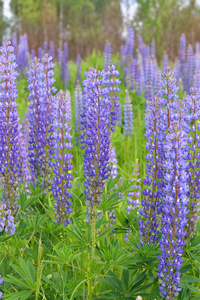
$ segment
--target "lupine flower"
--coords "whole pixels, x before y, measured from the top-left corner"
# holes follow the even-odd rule
[[[55,49],[54,42],[52,41],[50,41],[49,46],[49,52],[48,50],[49,57],[50,55],[53,59],[54,62],[55,58]]]
[[[127,90],[126,91],[126,92],[124,104],[124,135],[127,136],[131,136],[131,135],[133,131],[133,109],[130,96]]]
[[[1,274],[0,277],[0,285],[4,284],[3,283],[3,279],[1,279]],[[3,293],[1,291],[0,294],[0,300],[2,297]]]
[[[129,64],[129,90],[132,91],[133,91],[135,87],[136,71],[136,60],[134,59],[132,59]]]
[[[83,106],[82,99],[82,92],[80,83],[78,82],[75,88],[74,99],[75,97],[75,129],[76,133],[79,133],[80,131],[81,122],[81,118],[82,104]]]
[[[43,178],[43,184],[47,187],[50,183],[50,171],[51,163],[50,161],[52,157],[54,144],[53,139],[53,123],[52,108],[53,98],[52,93],[55,93],[56,90],[53,85],[55,81],[53,77],[54,73],[52,69],[54,65],[52,62],[52,58],[46,54],[42,59],[42,62],[39,62],[36,58],[33,62],[28,73],[28,89],[30,93],[28,98],[30,101],[30,129],[29,133],[30,137],[29,142],[29,161],[31,165],[32,175],[36,178],[38,176]]]
[[[17,55],[16,62],[17,60],[18,69],[23,71],[28,64],[29,51],[28,44],[28,38],[26,34],[25,34],[21,36],[20,35],[19,42]]]
[[[180,64],[181,76],[183,83],[183,87],[184,91],[186,91],[187,79],[186,75],[187,75],[185,70],[186,66],[186,47],[187,47],[186,43],[186,39],[185,34],[182,34],[180,38],[180,45],[179,56]]]
[[[144,81],[143,76],[144,78],[143,70],[142,61],[142,57],[140,53],[138,53],[136,67],[136,74],[135,72],[136,80],[136,93],[137,95],[141,95],[143,91],[143,79]]]
[[[128,192],[127,195],[128,196],[127,203],[128,203],[127,210],[129,212],[135,208],[136,207],[140,205],[140,191],[141,187],[139,183],[141,182],[141,179],[139,178],[140,174],[140,170],[138,162],[138,158],[136,161],[136,162],[133,173],[132,172],[133,177],[130,181],[134,183],[134,185],[130,187],[131,190],[135,190],[134,191]]]
[[[158,239],[158,228],[159,222],[158,218],[161,212],[161,200],[163,184],[163,170],[162,166],[163,158],[163,145],[164,133],[166,126],[161,126],[162,122],[165,122],[165,114],[164,110],[161,110],[158,104],[159,100],[156,95],[149,103],[146,114],[145,119],[145,125],[146,131],[145,136],[148,140],[146,145],[146,149],[148,152],[146,158],[148,162],[146,166],[146,171],[147,175],[143,182],[144,186],[148,186],[142,191],[143,197],[141,201],[142,207],[139,211],[144,218],[139,221],[139,229],[142,241],[148,243],[146,244],[155,243]]]
[[[162,235],[160,241],[161,256],[158,257],[159,261],[158,274],[160,286],[160,294],[162,298],[173,300],[177,297],[182,288],[179,287],[180,281],[180,270],[182,266],[183,258],[182,260],[183,248],[186,245],[185,240],[186,232],[185,230],[187,222],[188,204],[187,194],[189,190],[187,183],[188,177],[186,170],[187,166],[187,135],[183,129],[179,125],[178,121],[175,121],[170,124],[169,130],[164,147],[165,153],[165,162],[163,166],[167,170],[164,174],[165,180],[165,185],[163,189],[164,195],[162,209],[162,220],[161,229]]]
[[[18,176],[19,167],[18,162],[18,137],[19,133],[18,126],[19,118],[17,110],[17,105],[16,101],[17,95],[17,91],[15,81],[18,74],[16,71],[15,55],[13,54],[14,48],[10,46],[10,42],[5,42],[1,48],[0,46],[0,91],[1,89],[0,98],[0,105],[1,109],[0,118],[0,147],[1,157],[0,162],[1,184],[1,188],[3,192],[1,196],[8,209],[11,209],[13,215],[17,215],[18,207],[17,203],[18,201],[18,192],[17,190],[19,181]]]
[[[104,50],[104,69],[106,72],[111,64],[111,46],[109,41],[106,41],[105,47]]]
[[[154,58],[156,58],[156,46],[155,41],[152,41],[151,44],[151,49],[150,53],[151,51],[151,56]]]
[[[19,165],[19,169],[18,176],[19,176],[21,180],[19,180],[25,184],[25,185],[32,179],[30,169],[28,158],[28,151],[26,141],[23,134],[21,130],[22,126],[20,124],[19,128],[19,132],[18,145]]]
[[[116,125],[119,127],[121,127],[122,117],[121,109],[121,105],[119,101],[119,103],[117,115],[117,120]]]
[[[191,88],[191,93],[186,99],[186,113],[189,120],[193,123],[192,128],[192,136],[190,136],[190,152],[192,152],[188,154],[189,161],[188,172],[189,178],[188,176],[189,190],[189,202],[188,206],[189,210],[188,219],[188,223],[187,234],[190,238],[194,236],[196,232],[197,223],[199,218],[198,215],[199,206],[200,202],[199,201],[200,197],[199,193],[200,187],[199,188],[200,174],[200,164],[198,160],[200,157],[199,151],[198,153],[197,150],[199,147],[200,136],[198,134],[198,130],[200,127],[198,123],[200,110],[200,90],[196,88]]]
[[[86,188],[85,192],[87,200],[86,202],[88,215],[86,220],[90,221],[90,215],[94,215],[96,207],[101,203],[101,197],[105,183],[110,174],[109,152],[111,131],[115,128],[112,124],[112,106],[113,108],[112,99],[115,94],[109,95],[112,93],[115,84],[119,84],[119,80],[111,78],[110,82],[108,82],[108,76],[118,76],[118,71],[116,71],[114,66],[107,72],[103,71],[101,72],[92,68],[90,68],[88,73],[84,73],[87,79],[83,81],[84,91],[83,89],[84,96],[82,118],[81,124],[82,124],[81,142],[82,144],[81,149],[85,148],[85,152],[83,156],[84,166],[85,188]],[[118,91],[117,87],[116,91]]]
[[[167,53],[165,53],[163,59],[163,68],[162,66],[164,72],[165,68],[169,65],[169,59]]]
[[[46,41],[44,41],[43,46],[44,54],[47,54],[48,52],[48,42]]]
[[[38,58],[41,59],[42,57],[43,49],[44,48],[40,47],[38,49]]]
[[[154,90],[154,63],[152,58],[150,58],[147,63],[145,77],[145,97],[147,104],[152,99]]]
[[[0,201],[0,232],[4,232],[9,234],[11,235],[15,233],[16,228],[16,224],[14,222],[14,217],[13,217],[11,209],[8,209],[6,203],[4,203]],[[1,278],[0,280],[0,285],[1,283]]]
[[[155,66],[154,77],[154,94],[155,96],[158,92],[160,88],[161,75],[161,71],[159,70],[158,66]]]
[[[133,28],[128,28],[127,34],[127,38],[125,48],[125,55],[126,59],[125,57],[127,64],[129,61],[129,59],[133,58],[134,54],[134,32]]]
[[[77,62],[77,69],[76,82],[80,81],[78,82],[80,82],[81,76],[81,57],[79,53],[77,56],[76,64]]]
[[[17,41],[17,34],[14,32],[12,35],[12,45],[14,48],[14,52],[16,56],[17,54],[17,44],[18,46]]]
[[[188,45],[187,52],[187,64],[185,70],[186,74],[185,75],[187,78],[187,91],[189,92],[190,89],[193,83],[192,81],[193,79],[194,65],[193,54],[193,50],[191,45]]]
[[[54,135],[55,141],[55,150],[53,167],[53,171],[54,175],[52,187],[53,197],[55,198],[55,202],[56,220],[61,223],[65,225],[69,224],[71,222],[69,216],[72,211],[71,206],[71,200],[72,194],[69,192],[72,186],[71,182],[73,178],[70,172],[73,167],[71,164],[71,160],[73,156],[69,151],[72,147],[71,141],[72,137],[70,134],[71,129],[69,124],[71,120],[71,103],[66,94],[62,90],[58,93],[54,103],[54,125],[55,131]]]

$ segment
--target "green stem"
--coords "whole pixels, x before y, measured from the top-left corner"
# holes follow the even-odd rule
[[[90,276],[88,290],[88,294],[89,298],[87,299],[92,300],[93,298],[93,268],[95,255],[96,239],[96,208],[94,204],[94,213],[92,219],[92,249],[90,263]]]

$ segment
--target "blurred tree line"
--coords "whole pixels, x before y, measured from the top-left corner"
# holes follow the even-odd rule
[[[135,29],[136,34],[140,34],[143,38],[144,42],[149,44],[153,39],[155,42],[158,59],[162,57],[165,50],[171,59],[178,55],[179,43],[179,37],[184,31],[189,44],[200,40],[200,0],[96,0],[11,0],[10,4],[13,15],[12,26],[11,31],[16,32],[18,35],[26,32],[29,37],[29,43],[30,49],[36,49],[42,45],[44,41],[48,42],[53,41],[56,47],[62,47],[64,42],[68,42],[69,46],[69,56],[74,58],[78,52],[83,56],[90,54],[93,49],[98,49],[103,50],[106,40],[110,40],[113,52],[118,51],[121,44],[123,43],[124,33],[127,28],[131,26]],[[0,30],[1,38],[7,25],[6,21],[2,13],[2,0],[0,0]],[[135,5],[136,11],[131,17],[127,18],[122,12],[122,4],[126,9],[129,14],[132,5]]]
[[[113,51],[117,51],[122,43],[122,15],[120,5],[120,0],[11,0],[11,7],[14,18],[14,22],[13,31],[17,31],[18,34],[27,32],[29,39],[29,45],[31,49],[36,49],[43,44],[44,41],[53,41],[56,47],[62,47],[64,41],[70,45],[69,50],[70,57],[74,57],[78,52],[83,56],[91,53],[93,49],[98,49],[103,50],[106,39],[109,39],[113,46]]]

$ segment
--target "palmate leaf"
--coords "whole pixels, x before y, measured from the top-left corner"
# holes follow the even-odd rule
[[[145,285],[141,285],[145,282],[146,276],[145,272],[141,273],[138,277],[133,280],[130,280],[129,275],[129,271],[127,270],[123,270],[122,279],[119,279],[113,272],[109,271],[105,279],[104,278],[104,283],[110,287],[113,290],[108,292],[105,296],[107,297],[105,298],[113,297],[116,299],[122,299],[126,300],[131,299],[135,299],[140,291],[144,290],[146,291],[151,285],[152,284]],[[144,295],[148,296],[150,294],[146,293],[142,295]]]
[[[117,194],[117,192],[114,192],[113,194],[108,197],[107,194],[103,194],[102,197],[102,202],[100,206],[99,205],[99,209],[102,209],[104,213],[109,210],[115,209],[122,200],[120,198]]]
[[[132,255],[129,253],[124,249],[123,250],[117,240],[115,243],[112,240],[111,242],[108,246],[104,245],[104,248],[100,249],[96,249],[96,253],[97,257],[95,258],[98,262],[98,264],[102,264],[110,268],[116,267],[114,268],[121,268],[127,266],[131,261]],[[99,259],[100,257],[100,261]]]
[[[2,299],[12,300],[16,300],[16,299],[20,300],[24,300],[29,298],[33,293],[33,291],[21,291],[19,292],[15,292],[8,295],[3,296]]]
[[[116,176],[114,179],[111,178],[111,176],[107,182],[107,190],[108,192],[117,184],[121,177],[121,175]]]
[[[49,254],[48,257],[49,257],[53,260],[51,261],[45,261],[48,262],[58,264],[67,264],[71,263],[81,255],[81,253],[73,253],[72,250],[71,250],[65,246],[64,244],[63,249],[57,249],[55,246],[54,249],[57,255]]]

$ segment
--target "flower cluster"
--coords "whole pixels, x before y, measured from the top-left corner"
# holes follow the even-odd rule
[[[69,125],[71,120],[71,105],[70,100],[65,93],[61,90],[57,95],[55,99],[54,106],[54,125],[55,131],[54,135],[55,143],[55,150],[53,168],[53,172],[54,174],[52,187],[53,195],[55,199],[56,220],[61,223],[65,225],[69,224],[70,222],[69,214],[72,212],[71,206],[71,202],[70,198],[72,197],[70,190],[72,186],[71,182],[73,178],[70,172],[73,168],[70,162],[73,156],[69,151],[72,147],[71,141],[72,137],[70,134],[71,129]]]
[[[10,46],[10,42],[5,42],[0,49],[0,91],[1,89],[0,98],[0,158],[0,168],[2,196],[2,198],[8,209],[11,209],[13,215],[17,215],[18,207],[17,203],[18,201],[18,192],[17,190],[19,182],[18,174],[19,170],[18,153],[18,140],[19,130],[18,126],[19,118],[17,110],[17,105],[16,101],[17,95],[17,91],[15,81],[17,76],[15,59],[15,55],[13,54],[14,48]]]
[[[133,131],[133,110],[132,103],[130,97],[130,96],[127,90],[126,91],[126,92],[124,104],[124,135],[127,136],[131,136],[131,135]]]
[[[16,224],[14,222],[14,218],[10,209],[8,209],[6,203],[0,202],[0,232],[5,232],[10,234],[11,235],[15,233],[16,228]]]
[[[140,205],[140,195],[141,195],[140,191],[141,187],[140,185],[141,179],[139,178],[140,174],[140,170],[138,162],[138,158],[136,161],[136,163],[134,169],[134,170],[132,173],[133,177],[134,178],[129,181],[133,182],[133,185],[130,187],[132,191],[128,192],[127,195],[128,196],[127,203],[128,203],[127,210],[129,212],[135,208],[136,207]]]
[[[179,287],[180,279],[180,270],[182,266],[183,258],[182,260],[183,248],[185,246],[185,242],[188,207],[188,200],[187,196],[189,189],[187,184],[188,176],[186,171],[187,167],[187,135],[180,125],[178,121],[173,121],[169,128],[169,132],[166,138],[166,142],[164,146],[165,152],[165,160],[164,167],[166,171],[164,174],[165,184],[163,189],[164,193],[162,209],[162,222],[161,229],[162,235],[160,240],[161,256],[159,258],[160,263],[158,269],[159,271],[158,275],[160,284],[160,294],[162,298],[174,300],[182,288]]]
[[[114,76],[119,73],[116,71],[114,66],[112,66],[111,71],[106,72],[104,71],[99,71],[96,69],[90,68],[88,73],[84,73],[87,79],[83,81],[84,90],[83,91],[84,96],[81,126],[82,131],[81,136],[82,149],[86,148],[83,156],[84,166],[85,188],[86,188],[85,192],[87,200],[86,202],[88,214],[88,220],[90,220],[90,215],[93,215],[96,207],[101,203],[101,197],[105,183],[110,174],[109,152],[111,131],[114,127],[115,114],[112,113],[113,103],[114,94],[110,95],[114,89],[111,87],[120,82],[116,79],[108,80],[108,76]]]

